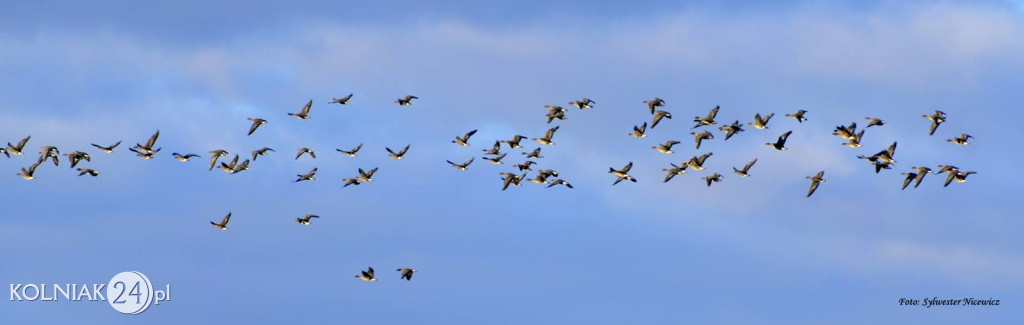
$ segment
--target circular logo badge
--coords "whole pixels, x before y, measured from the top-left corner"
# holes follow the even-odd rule
[[[108,301],[114,309],[121,313],[128,314],[138,314],[146,310],[150,305],[153,299],[153,290],[151,282],[146,276],[139,272],[133,271],[119,273],[112,278],[106,288],[106,296]]]

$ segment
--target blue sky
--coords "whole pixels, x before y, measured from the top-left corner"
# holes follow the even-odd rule
[[[1024,83],[1024,13],[1019,2],[917,2],[643,3],[529,1],[512,3],[387,1],[370,3],[175,2],[174,6],[112,1],[97,5],[46,1],[5,4],[0,23],[0,140],[14,142],[31,133],[28,155],[0,159],[4,213],[0,214],[0,278],[9,283],[104,283],[121,271],[140,271],[157,285],[172,284],[174,300],[133,317],[119,314],[103,302],[0,302],[0,314],[16,323],[180,323],[184,321],[266,323],[296,322],[521,324],[526,323],[720,323],[724,324],[1011,323],[1022,318],[1024,251],[1013,199],[1022,191],[1017,141],[1024,133],[1005,120],[1016,116]],[[502,192],[498,175],[523,158],[514,150],[503,167],[484,163],[478,150],[516,134],[538,137],[546,130],[543,105],[564,103],[585,96],[598,102],[592,111],[570,111],[539,167],[557,169],[576,189],[546,188],[531,183]],[[721,136],[693,150],[690,118],[721,104],[718,122],[749,122],[755,113],[776,113],[767,130],[749,129],[725,142]],[[33,182],[13,176],[44,145],[91,152],[99,178],[79,177],[66,167],[41,166]],[[941,187],[942,176],[930,175],[919,188],[901,191],[902,173],[912,166],[940,164],[978,171],[967,183]],[[206,171],[207,150],[247,153],[265,145],[278,150],[237,175]],[[898,306],[898,298],[1001,298],[1003,307],[925,308]],[[879,116],[890,123],[867,130],[861,149],[850,149],[830,133],[834,126],[864,119]],[[623,135],[650,117],[642,100],[663,97],[674,116],[639,140]],[[705,172],[692,171],[664,184],[661,169],[704,152],[714,152]],[[877,174],[855,155],[875,153],[898,140],[897,168]],[[152,160],[139,160],[126,150],[159,128],[163,150]],[[631,161],[638,182],[613,185],[607,169]],[[379,166],[374,183],[341,189],[340,179]],[[939,108],[950,116],[931,138],[922,115]],[[828,182],[806,200],[807,176],[825,169]],[[649,147],[669,139],[682,140],[674,155],[659,154]],[[315,101],[311,121],[288,118],[310,98]],[[793,129],[786,153],[762,145]],[[754,158],[760,159],[747,180],[728,172]],[[970,147],[958,147],[942,140],[964,132],[976,137]],[[403,161],[387,159],[384,147],[413,146]],[[207,225],[229,211],[235,214],[226,233]],[[352,277],[370,265],[382,280],[367,284]],[[452,145],[451,138],[478,128],[469,148]],[[408,93],[422,98],[410,108],[399,108],[391,101]],[[462,161],[478,157],[467,173],[451,169],[444,160]],[[184,164],[170,158],[171,152],[198,153],[204,158]],[[107,144],[126,141],[113,155],[96,151],[88,143]],[[724,182],[706,188],[699,179],[713,171],[725,175]],[[249,137],[247,117],[263,117],[270,122]],[[323,217],[305,228],[290,221],[309,212]],[[320,169],[316,182],[290,183],[314,166]],[[293,160],[298,147],[312,147],[320,158]],[[419,269],[412,282],[398,281],[397,267]],[[329,98],[355,93],[350,106],[325,105]],[[802,108],[809,111],[806,124],[780,116]],[[333,151],[365,144],[357,159]]]

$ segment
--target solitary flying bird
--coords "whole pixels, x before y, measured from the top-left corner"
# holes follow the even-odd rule
[[[231,217],[231,213],[230,212],[218,223],[211,221],[210,220],[210,224],[215,227],[221,230],[228,230],[228,229],[227,225]]]
[[[495,141],[495,142],[491,149],[485,149],[481,150],[483,151],[485,155],[499,155],[501,154],[500,150],[501,146],[499,141]]]
[[[828,181],[827,180],[823,178],[824,172],[825,171],[821,171],[818,173],[813,177],[810,176],[804,177],[811,180],[812,182],[810,186],[810,188],[806,197],[808,197],[812,195],[818,187],[820,183],[824,183]]]
[[[511,148],[514,149],[523,147],[520,145],[520,141],[524,139],[527,139],[527,137],[520,135],[516,135],[510,140],[502,140],[498,142],[506,144]]]
[[[749,177],[749,170],[757,161],[757,159],[754,159],[746,164],[742,170],[734,168],[733,166],[733,172],[743,177]]]
[[[710,152],[700,156],[693,156],[690,160],[686,162],[687,167],[694,170],[704,170],[703,164],[705,163],[706,159],[714,154]]]
[[[373,180],[373,176],[378,169],[377,167],[376,167],[368,171],[365,171],[361,168],[357,169],[359,174],[358,179],[363,182],[372,182]]]
[[[296,154],[295,160],[296,160],[302,156],[303,154],[308,153],[314,160],[316,157],[315,151],[307,147],[297,148],[297,156]]]
[[[7,144],[7,151],[16,155],[23,155],[23,151],[25,146],[31,137],[31,135],[24,137],[21,141],[19,141],[17,145],[12,145],[9,141]]]
[[[770,113],[766,115],[762,118],[762,116],[756,112],[754,122],[746,123],[754,128],[761,129],[768,129],[767,124],[774,115],[774,113]]]
[[[351,98],[352,98],[353,94],[349,94],[341,98],[332,98],[329,104],[334,104],[334,103],[342,105],[348,105]]]
[[[801,109],[796,112],[797,113],[791,114],[785,114],[786,117],[794,118],[795,119],[800,123],[801,123],[808,120],[803,116],[808,112],[806,111]]]
[[[651,124],[650,127],[652,129],[664,118],[672,119],[672,114],[668,112],[663,110],[656,110],[658,111],[654,112],[654,116]]]
[[[36,163],[32,165],[27,169],[23,167],[21,169],[21,173],[20,173],[16,175],[23,177],[22,178],[27,180],[31,180],[35,178],[34,173],[36,169],[42,162],[43,161],[37,161]]]
[[[588,109],[593,108],[591,104],[595,104],[596,102],[584,97],[584,98],[581,99],[577,101],[570,102],[569,104],[576,107],[580,109]]]
[[[268,147],[264,147],[262,148],[251,152],[252,156],[252,160],[254,161],[256,160],[258,156],[263,156],[268,154],[268,150],[270,152],[274,152],[276,151]]]
[[[310,180],[316,180],[315,175],[317,172],[319,170],[315,167],[305,174],[297,174],[298,179],[292,182],[297,182]]]
[[[725,140],[727,140],[737,133],[745,131],[740,124],[737,119],[735,122],[730,125],[724,125],[718,128],[722,131],[726,133]]]
[[[153,149],[158,138],[160,133],[158,129],[147,141],[145,145],[137,144],[134,148],[149,154],[151,155],[155,154],[158,150]]]
[[[494,164],[503,164],[502,159],[506,157],[507,153],[504,153],[500,155],[492,158],[490,157],[483,157],[483,159],[488,161]]]
[[[704,139],[714,139],[714,137],[709,131],[705,130],[700,133],[693,132],[689,133],[694,136],[695,136],[695,143],[696,149],[699,149],[701,144]]]
[[[465,171],[467,170],[469,165],[474,161],[475,157],[474,157],[469,160],[461,164],[454,163],[449,160],[446,160],[451,166],[461,171]]]
[[[474,129],[474,130],[468,132],[464,135],[460,137],[456,135],[455,139],[451,142],[462,146],[469,146],[468,142],[471,136],[475,134],[478,131]]]
[[[534,138],[533,140],[538,142],[544,145],[553,145],[556,143],[552,142],[552,138],[555,133],[559,128],[559,126],[555,126],[546,132],[544,137],[540,138]]]
[[[527,153],[527,152],[520,153],[526,156],[524,157],[528,159],[533,158],[542,158],[544,157],[540,155],[541,151],[541,147],[537,148],[531,152]]]
[[[865,129],[870,127],[873,126],[882,126],[886,124],[887,123],[883,120],[876,118],[871,117],[867,117],[864,119],[869,121],[869,122]]]
[[[785,143],[788,137],[793,131],[789,131],[781,135],[775,143],[766,143],[766,145],[780,151],[789,149],[785,147]]]
[[[724,177],[718,173],[714,173],[713,175],[709,176],[702,177],[702,178],[706,183],[707,187],[710,187],[713,182],[721,182]]]
[[[667,174],[663,182],[668,182],[676,176],[685,174],[687,166],[686,164],[682,164],[682,166],[678,166],[674,164],[670,163],[672,168],[666,169],[661,170],[667,173]]]
[[[98,176],[100,174],[99,172],[92,169],[86,168],[78,168],[79,173],[80,171],[79,176],[82,176],[87,174],[94,177]]]
[[[649,100],[643,102],[648,105],[651,114],[655,114],[655,108],[664,106],[665,102],[665,101],[657,97],[653,98],[655,99]]]
[[[418,99],[418,97],[411,95],[407,95],[403,98],[401,98],[394,101],[396,103],[400,105],[401,106],[409,106],[413,103],[411,103],[412,99]]]
[[[918,174],[911,172],[907,173],[902,173],[900,174],[906,176],[903,183],[901,190],[905,190],[911,182],[912,181],[917,178]]]
[[[122,141],[119,140],[119,141],[114,144],[109,146],[110,147],[105,147],[95,144],[96,143],[90,144],[105,153],[112,153],[115,148],[120,145]]]
[[[653,149],[659,152],[667,154],[671,154],[675,152],[671,150],[673,146],[680,143],[680,141],[672,140],[668,140],[663,144],[659,144],[656,146],[650,147]]]
[[[368,267],[368,270],[364,271],[363,272],[362,270],[360,275],[356,275],[355,277],[364,281],[377,281],[377,280],[374,276],[374,271],[372,267]]]
[[[968,141],[969,138],[973,138],[974,137],[966,134],[960,134],[959,136],[954,138],[948,139],[945,141],[959,145],[966,146],[971,144]]]
[[[635,183],[637,181],[635,178],[628,174],[629,171],[632,167],[634,163],[630,162],[620,170],[616,170],[613,168],[609,167],[609,173],[610,173],[617,177],[617,178],[613,185],[617,184],[623,180],[628,180]]]
[[[400,269],[396,269],[396,271],[400,272],[400,278],[409,281],[412,277],[414,272],[417,272],[417,270],[409,268],[398,268]]]
[[[172,156],[176,159],[182,162],[188,162],[191,158],[196,157],[201,157],[197,155],[189,153],[184,155],[177,153],[172,153]]]
[[[938,126],[942,123],[946,122],[946,114],[940,110],[936,110],[934,114],[930,115],[922,115],[922,117],[931,121],[932,122],[930,128],[929,135],[933,135]]]
[[[697,123],[693,128],[697,128],[701,126],[708,126],[713,125],[718,123],[714,119],[718,112],[720,107],[716,105],[705,117],[696,116],[693,121]]]
[[[647,128],[647,122],[643,122],[642,126],[634,126],[633,128],[633,132],[626,135],[631,136],[637,138],[643,138],[648,136],[644,134]]]
[[[305,120],[306,119],[310,119],[309,113],[312,105],[313,101],[310,99],[304,106],[300,111],[299,113],[286,113],[290,116],[293,116],[297,118]]]
[[[360,150],[363,145],[361,142],[359,145],[352,149],[347,151],[345,150],[339,149],[335,149],[339,152],[349,157],[355,157],[357,156],[357,152]]]
[[[296,218],[295,222],[300,224],[301,225],[309,225],[312,223],[310,222],[312,218],[319,218],[319,216],[310,214],[306,214],[304,217],[300,218]]]
[[[209,151],[208,153],[212,154],[210,163],[209,170],[212,170],[216,165],[216,163],[220,157],[224,157],[228,156],[228,152],[224,150],[220,149],[216,149],[216,150]]]
[[[267,121],[263,119],[259,118],[247,118],[247,120],[254,122],[251,126],[247,135],[251,135],[252,134],[256,131],[258,127],[267,123]]]
[[[389,148],[386,147],[387,152],[389,153],[389,157],[390,157],[396,160],[401,160],[404,156],[410,147],[412,145],[407,145],[401,150],[396,153]]]

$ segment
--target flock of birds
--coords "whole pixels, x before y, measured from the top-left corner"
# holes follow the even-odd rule
[[[483,151],[482,159],[496,165],[502,165],[510,150],[525,148],[521,141],[529,139],[542,145],[533,150],[521,152],[526,161],[512,166],[513,171],[500,173],[503,191],[512,186],[520,186],[524,180],[551,188],[560,185],[572,189],[572,185],[553,169],[537,169],[533,178],[526,178],[538,159],[543,158],[541,146],[555,146],[554,138],[560,126],[553,126],[543,136],[534,138],[514,134],[510,139],[494,141],[493,145]],[[240,162],[241,157],[238,153],[228,162],[219,160],[229,156],[228,150],[218,149],[209,151],[209,170],[216,168],[233,175],[249,169],[251,163],[275,150],[268,147],[262,147]],[[926,175],[946,173],[945,187],[954,181],[962,183],[975,171],[965,171],[950,165],[938,165],[938,170],[934,171],[927,167],[911,167],[912,171],[903,173],[902,190],[912,183],[918,188]],[[662,98],[645,100],[652,121],[633,126],[633,131],[626,135],[642,139],[664,119],[672,119],[672,114],[662,109],[666,103]],[[858,131],[856,122],[836,127],[832,134],[846,140],[843,146],[858,148],[866,129],[887,124],[883,119],[867,117],[868,124]],[[706,128],[719,124],[716,120],[720,107],[716,106],[704,116],[694,116],[694,147],[699,150],[703,142],[715,139],[714,134]],[[49,161],[59,167],[61,152],[56,146],[41,146],[40,156],[33,165],[22,168],[17,175],[27,180],[35,179],[38,167]],[[686,174],[688,170],[703,171],[705,162],[714,154],[709,152],[661,170],[667,174],[662,182],[668,182],[677,176]],[[876,173],[894,167],[897,143],[893,142],[889,147],[871,156],[862,155],[856,156],[872,164]],[[159,129],[143,144],[139,143],[128,149],[141,159],[151,159],[163,148],[155,146],[160,135]],[[358,175],[341,179],[344,187],[371,182],[378,168],[367,170],[359,168]],[[610,167],[608,173],[615,177],[613,186],[623,181],[638,182],[629,173],[634,163],[630,162],[618,169]],[[8,142],[6,148],[0,148],[0,153],[9,158],[13,155],[23,155],[31,136],[27,136],[16,144]],[[545,116],[548,124],[567,119],[568,109],[558,105],[546,105],[547,112]],[[944,112],[937,110],[932,114],[921,116],[931,122],[928,135],[933,135],[938,127],[948,121]],[[73,169],[83,161],[91,162],[91,155],[82,150],[64,154]],[[719,126],[726,140],[744,131],[743,125],[737,120],[732,123]],[[823,170],[805,178],[811,181],[806,197],[810,197],[825,180]],[[758,115],[746,125],[764,131],[775,114]],[[775,142],[764,143],[769,148],[780,151],[787,150],[786,143],[793,131],[789,130],[779,136]],[[299,112],[286,114],[301,120],[310,120],[313,101],[309,100]],[[751,169],[758,161],[755,157],[739,169],[733,166],[733,172],[743,178],[751,177]],[[470,140],[478,131],[472,130],[456,137],[450,142],[463,147],[470,146]],[[651,147],[659,153],[672,154],[674,146],[682,143],[676,139]],[[400,161],[409,152],[410,144],[400,149],[385,148],[390,158]],[[586,97],[568,104],[581,110],[592,109],[596,103]],[[250,136],[268,122],[265,118],[248,118],[252,123],[247,132]],[[460,171],[468,171],[476,156],[463,162],[445,161],[452,167]],[[293,182],[316,181],[316,167],[304,174],[298,174]],[[973,136],[962,134],[945,141],[966,147]],[[198,154],[173,152],[172,156],[183,163],[202,156]],[[801,124],[807,121],[807,110],[799,110],[794,113],[785,115]],[[700,179],[709,187],[725,177],[715,172]],[[310,147],[297,148],[296,160],[307,154],[313,160],[318,156]],[[376,281],[373,268],[369,268],[354,277],[366,281]],[[356,157],[364,145],[360,144],[349,150],[335,149],[346,157]],[[393,102],[404,107],[411,106],[418,97],[408,95]],[[83,167],[77,169],[79,176],[99,177],[100,171]],[[209,222],[214,227],[225,231],[231,218],[230,211],[220,222]],[[118,141],[109,146],[91,145],[102,152],[110,154],[122,143]],[[301,225],[310,225],[317,215],[308,214],[293,221]],[[349,105],[353,94],[338,98],[332,98],[330,104]],[[416,269],[398,268],[402,279],[410,280]]]

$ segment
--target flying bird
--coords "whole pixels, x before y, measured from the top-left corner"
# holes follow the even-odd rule
[[[41,148],[40,157],[37,161],[46,161],[47,159],[51,159],[55,166],[59,166],[59,160],[58,156],[60,156],[59,149],[53,146],[43,146]]]
[[[295,160],[299,159],[303,154],[308,153],[311,157],[311,158],[315,159],[316,157],[315,151],[307,147],[297,148],[297,154],[295,158]]]
[[[693,121],[697,123],[693,128],[695,129],[702,126],[708,126],[713,125],[718,123],[714,119],[719,111],[720,107],[716,105],[705,117],[695,116]]]
[[[158,138],[160,133],[158,129],[147,141],[145,145],[137,144],[134,148],[151,155],[155,154],[158,150],[153,149]]]
[[[182,162],[188,162],[191,158],[196,157],[201,157],[197,155],[190,153],[184,155],[177,153],[172,153],[172,156],[176,159]]]
[[[926,167],[911,167],[911,168],[916,170],[917,171],[917,175],[915,179],[914,186],[916,188],[920,185],[923,180],[923,178],[927,175],[932,171],[930,168]]]
[[[812,177],[807,175],[805,178],[810,179],[812,183],[811,184],[808,193],[806,197],[810,197],[814,193],[818,187],[820,183],[824,183],[828,181],[823,178],[824,172],[825,171],[821,171]]]
[[[295,222],[300,224],[301,225],[310,225],[311,223],[311,219],[314,218],[320,218],[319,216],[310,214],[306,214],[306,215],[300,218],[296,218]]]
[[[298,174],[295,176],[299,177],[292,183],[303,181],[309,181],[316,180],[315,176],[316,172],[317,174],[318,168],[315,167],[305,174]]]
[[[653,149],[659,152],[667,154],[671,154],[675,152],[671,150],[673,146],[680,143],[680,141],[672,140],[668,140],[663,144],[659,144],[656,146],[650,147]]]
[[[516,135],[510,140],[502,140],[498,142],[506,144],[512,149],[523,148],[520,144],[520,141],[528,138],[525,136],[520,135]]]
[[[502,191],[504,191],[511,185],[517,186],[521,186],[521,180],[525,178],[526,174],[518,175],[511,173],[501,173],[503,182]]]
[[[849,138],[847,143],[842,143],[842,145],[854,148],[859,148],[863,146],[860,143],[864,134],[865,130],[862,129],[850,139]]]
[[[344,178],[340,180],[345,183],[343,186],[343,188],[348,186],[351,185],[360,185],[362,182],[358,179],[360,178]]]
[[[221,162],[221,165],[217,167],[219,169],[228,173],[233,173],[238,164],[239,159],[239,155],[237,154],[236,154],[230,163],[227,163]]]
[[[113,153],[113,151],[116,147],[120,145],[122,141],[119,140],[114,144],[107,147],[101,146],[94,143],[90,144],[105,153]]]
[[[789,131],[781,135],[775,143],[766,143],[766,145],[780,151],[784,150],[788,150],[789,149],[785,147],[785,143],[788,137],[793,131]]]
[[[695,137],[695,143],[696,149],[699,149],[702,142],[702,141],[706,139],[711,140],[709,139],[714,139],[714,137],[709,131],[705,130],[700,133],[693,132],[689,133]]]
[[[352,98],[353,94],[351,93],[341,98],[332,98],[329,104],[333,104],[348,105],[351,98]]]
[[[389,148],[386,147],[387,152],[389,153],[389,157],[390,157],[396,160],[401,160],[404,156],[410,147],[410,145],[406,145],[403,149],[396,153]]]
[[[767,124],[774,115],[774,113],[770,113],[766,115],[762,118],[762,116],[758,113],[755,114],[754,122],[749,122],[746,124],[755,128],[760,129],[768,129]]]
[[[37,161],[37,162],[26,169],[26,168],[22,167],[21,169],[21,173],[16,174],[26,180],[32,180],[36,177],[34,175],[36,168],[43,162],[41,161]]]
[[[930,132],[929,130],[929,135],[933,135],[935,131],[941,123],[943,123],[947,121],[945,113],[937,109],[934,114],[930,115],[922,115],[922,117],[931,121]]]
[[[251,152],[252,156],[252,160],[254,161],[256,160],[258,156],[264,156],[268,154],[268,150],[270,152],[276,152],[276,151],[268,147],[264,147],[257,150]]]
[[[228,152],[224,150],[220,149],[216,149],[216,150],[209,151],[208,153],[212,154],[209,167],[209,170],[211,170],[215,167],[217,162],[220,157],[224,157],[228,156]]]
[[[495,142],[491,149],[485,149],[481,150],[483,151],[485,155],[500,155],[501,153],[500,151],[501,145],[499,141],[495,141]]]
[[[461,171],[465,171],[467,170],[469,165],[474,161],[475,157],[474,157],[469,160],[461,164],[454,163],[449,160],[446,160],[451,166]]]
[[[668,112],[663,110],[657,110],[654,114],[654,115],[650,128],[652,129],[664,118],[672,119],[672,114]]]
[[[24,137],[21,141],[19,141],[17,145],[12,145],[9,141],[7,144],[7,151],[16,155],[23,155],[23,151],[25,146],[30,139],[31,135]]]
[[[628,134],[626,135],[631,136],[637,138],[644,138],[646,137],[645,132],[647,128],[647,122],[643,122],[642,126],[636,126],[636,124],[633,128],[633,132]]]
[[[554,120],[566,120],[565,114],[568,110],[560,106],[546,105],[544,107],[550,111],[545,115],[547,118],[547,123],[551,123]]]
[[[262,125],[266,124],[267,122],[266,120],[259,118],[248,118],[246,119],[253,122],[249,130],[247,135],[251,135],[252,134]]]
[[[407,95],[403,98],[401,98],[394,101],[396,103],[400,105],[401,106],[410,106],[412,103],[412,99],[418,99],[418,97],[411,95]]]
[[[710,187],[713,182],[721,182],[724,178],[724,176],[723,176],[718,173],[714,173],[714,174],[710,176],[705,176],[701,178],[706,182],[707,187]]]
[[[362,270],[360,275],[356,275],[355,278],[361,279],[361,280],[370,282],[371,281],[377,281],[377,280],[374,276],[374,271],[372,267],[368,267],[368,270],[364,271],[363,272]]]
[[[71,165],[70,168],[74,168],[81,160],[91,161],[91,156],[87,153],[79,151],[74,151],[65,155],[69,160]]]
[[[400,279],[404,279],[408,281],[410,281],[415,271],[416,272],[418,271],[417,270],[409,268],[398,268],[400,269],[396,269],[396,271],[400,272]]]
[[[905,190],[911,182],[917,178],[918,174],[913,172],[910,172],[906,173],[902,173],[900,174],[906,176],[903,182],[903,184],[901,190]]]
[[[655,99],[649,100],[643,102],[648,105],[651,114],[655,114],[655,108],[664,106],[665,102],[665,101],[657,97],[653,98]]]
[[[78,168],[79,173],[80,171],[79,176],[82,176],[87,174],[94,177],[98,176],[100,173],[97,171],[92,169],[86,168]]]
[[[757,161],[757,159],[753,159],[753,160],[749,162],[745,165],[743,169],[735,169],[737,168],[733,167],[733,172],[742,177],[749,177],[749,170]]]
[[[358,179],[362,182],[372,182],[373,180],[373,176],[378,169],[377,167],[376,167],[368,171],[365,171],[361,168],[357,169],[359,174]]]
[[[286,113],[290,116],[293,116],[299,119],[310,119],[310,115],[309,114],[313,101],[310,99],[304,106],[300,111],[299,113],[290,113],[292,112]]]
[[[874,126],[882,126],[886,124],[886,122],[885,121],[878,118],[869,117],[865,117],[865,120],[869,121],[868,125],[864,129]]]
[[[667,173],[667,174],[663,182],[668,182],[676,176],[685,174],[687,166],[686,164],[682,164],[682,166],[678,166],[674,164],[670,163],[672,168],[666,169],[661,170]]]
[[[152,158],[155,154],[161,150],[161,148],[159,148],[147,152],[137,148],[132,147],[134,148],[129,148],[129,150],[135,153],[137,157],[148,160]]]
[[[355,157],[357,156],[357,152],[362,148],[363,144],[361,143],[352,149],[347,151],[341,149],[337,149],[335,150],[349,157]]]
[[[227,226],[232,214],[230,212],[218,223],[211,221],[210,220],[210,224],[215,227],[221,230],[226,230],[230,229]]]
[[[857,131],[856,130],[857,126],[855,122],[852,122],[849,126],[845,126],[841,125],[836,127],[831,134],[839,137],[843,139],[850,140],[854,137]]]
[[[613,168],[609,167],[609,173],[615,175],[616,179],[613,185],[615,185],[624,180],[628,180],[635,183],[637,181],[635,178],[628,174],[629,171],[632,167],[634,163],[630,162],[620,170],[616,170]]]
[[[506,157],[507,153],[504,153],[500,155],[492,158],[490,157],[483,157],[483,159],[488,161],[494,164],[503,164],[502,159]]]
[[[801,123],[808,120],[803,116],[808,112],[805,110],[800,109],[802,110],[798,110],[796,113],[790,114],[785,114],[786,117],[794,118],[795,119],[800,123]]]
[[[513,167],[521,171],[527,171],[531,170],[531,166],[536,163],[534,161],[526,160],[526,161],[520,164],[513,165]]]
[[[541,147],[537,148],[531,152],[527,153],[527,152],[520,153],[526,156],[524,157],[528,159],[533,158],[542,158],[544,157],[540,155],[541,151]]]
[[[468,132],[464,135],[460,137],[456,135],[455,139],[451,142],[462,146],[469,146],[468,142],[471,136],[475,134],[478,131],[474,129],[474,130]]]
[[[959,145],[966,146],[971,144],[968,141],[969,138],[973,138],[974,137],[967,134],[960,134],[959,136],[954,138],[948,139],[945,141]]]
[[[592,104],[596,104],[596,102],[584,97],[581,100],[571,102],[568,104],[576,107],[580,109],[589,109],[593,107]]]
[[[745,131],[740,123],[736,120],[730,125],[724,125],[718,128],[726,134],[725,140],[727,140],[737,133]]]
[[[686,162],[687,167],[694,170],[704,170],[703,164],[705,163],[706,159],[713,155],[713,153],[707,153],[700,156],[695,156]]]
[[[950,181],[955,181],[959,183],[965,183],[967,176],[977,173],[974,171],[968,171],[964,172],[958,171],[949,173],[945,182],[944,187],[948,186],[952,182]]]
[[[531,139],[538,142],[544,145],[553,145],[556,143],[552,142],[552,138],[555,133],[559,128],[559,126],[555,126],[546,132],[544,137],[540,138],[537,138]]]
[[[557,185],[563,185],[568,188],[570,189],[574,188],[570,183],[562,179],[555,179],[549,182],[551,183],[546,188],[550,188]]]

